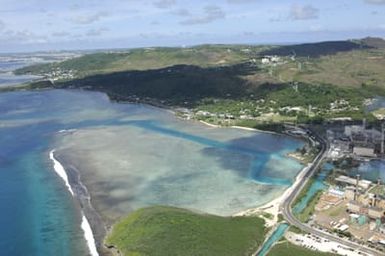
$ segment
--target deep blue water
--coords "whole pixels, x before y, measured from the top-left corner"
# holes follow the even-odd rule
[[[83,242],[83,238],[80,227],[80,217],[77,213],[76,206],[60,180],[50,168],[51,163],[44,156],[48,149],[47,138],[52,130],[56,129],[56,125],[43,122],[38,124],[26,125],[15,128],[0,128],[0,200],[1,204],[0,219],[0,255],[87,255],[87,249]],[[0,107],[0,114],[4,113]],[[0,95],[1,99],[5,95]]]
[[[223,156],[223,151],[243,155],[251,161],[247,176],[257,182],[266,183],[279,186],[291,185],[293,174],[288,174],[288,177],[279,177],[269,176],[264,165],[269,157],[272,150],[286,147],[291,150],[302,144],[298,141],[289,139],[280,139],[281,145],[271,146],[273,137],[266,136],[266,146],[254,145],[246,140],[240,140],[236,143],[230,144],[226,142],[199,136],[176,130],[156,120],[132,121],[123,121],[122,117],[142,111],[155,112],[157,116],[165,113],[145,107],[134,107],[129,104],[114,104],[109,102],[104,94],[88,92],[55,90],[54,91],[0,93],[0,202],[2,208],[0,212],[0,255],[87,255],[88,251],[80,228],[81,218],[78,204],[74,201],[61,180],[52,169],[52,164],[48,157],[48,153],[52,148],[52,141],[59,130],[66,129],[112,125],[123,125],[136,126],[149,131],[186,140],[205,145],[214,156]]]

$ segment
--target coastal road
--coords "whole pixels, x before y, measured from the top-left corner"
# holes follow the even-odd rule
[[[292,190],[286,199],[280,206],[280,210],[287,222],[292,225],[297,227],[303,231],[331,241],[337,242],[344,246],[359,250],[370,255],[385,255],[378,251],[358,244],[331,234],[312,227],[300,221],[296,218],[292,212],[292,205],[295,199],[300,192],[304,187],[309,180],[315,173],[319,168],[327,154],[329,147],[327,141],[315,134],[314,135],[320,143],[322,148],[320,152],[315,159],[310,167],[305,170],[305,172],[299,182],[296,182]]]

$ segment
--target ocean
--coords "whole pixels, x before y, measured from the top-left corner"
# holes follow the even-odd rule
[[[15,85],[34,80],[39,78],[38,76],[30,75],[21,75],[17,76],[12,73],[13,69],[14,70],[33,63],[29,63],[21,61],[3,62],[0,59],[0,87]]]
[[[0,193],[2,208],[0,219],[2,229],[0,233],[0,255],[91,255],[96,255],[91,235],[95,230],[95,222],[90,218],[92,230],[83,214],[85,205],[75,197],[80,191],[87,190],[82,196],[90,195],[93,207],[107,225],[135,209],[156,204],[167,204],[220,215],[228,215],[265,203],[278,196],[292,183],[295,176],[302,167],[299,163],[286,157],[287,153],[303,145],[302,141],[283,136],[226,128],[222,129],[209,127],[196,122],[177,119],[168,111],[141,104],[121,104],[110,102],[104,93],[73,90],[44,90],[0,93]],[[76,177],[86,186],[77,186],[69,189],[66,180],[71,183]]]

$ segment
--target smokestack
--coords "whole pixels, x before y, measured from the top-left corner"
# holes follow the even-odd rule
[[[375,193],[374,198],[374,206],[376,206],[378,199],[379,201],[379,197],[378,193]],[[377,184],[378,188],[377,192],[378,190],[379,192],[379,188],[381,184],[381,178],[378,178]]]
[[[383,156],[384,152],[384,145],[385,135],[384,122],[382,122],[381,125],[381,135],[382,133],[381,140],[381,153]]]
[[[356,176],[356,186],[355,191],[354,198],[355,202],[358,198],[358,188],[360,177],[360,176],[358,173]]]

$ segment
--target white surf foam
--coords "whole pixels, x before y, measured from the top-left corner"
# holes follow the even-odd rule
[[[87,219],[84,215],[84,212],[83,214],[81,226],[84,232],[84,236],[91,254],[93,256],[97,256],[99,255],[96,248],[95,241],[90,225]]]
[[[89,223],[83,212],[82,213],[82,220],[81,227],[84,233],[84,237],[87,243],[90,252],[92,256],[99,256],[99,255],[96,248],[95,241],[90,224]],[[67,174],[64,168],[61,164],[60,162],[55,159],[54,154],[55,150],[51,150],[49,155],[54,164],[54,169],[57,174],[64,180],[65,184],[67,187],[72,196],[74,196],[73,190],[72,189],[69,183]]]
[[[72,195],[73,197],[74,195],[73,191],[69,183],[68,178],[68,177],[64,168],[59,161],[58,161],[54,158],[54,154],[55,150],[51,150],[53,151],[50,151],[50,158],[54,163],[54,169],[57,174],[64,180],[65,184]]]

